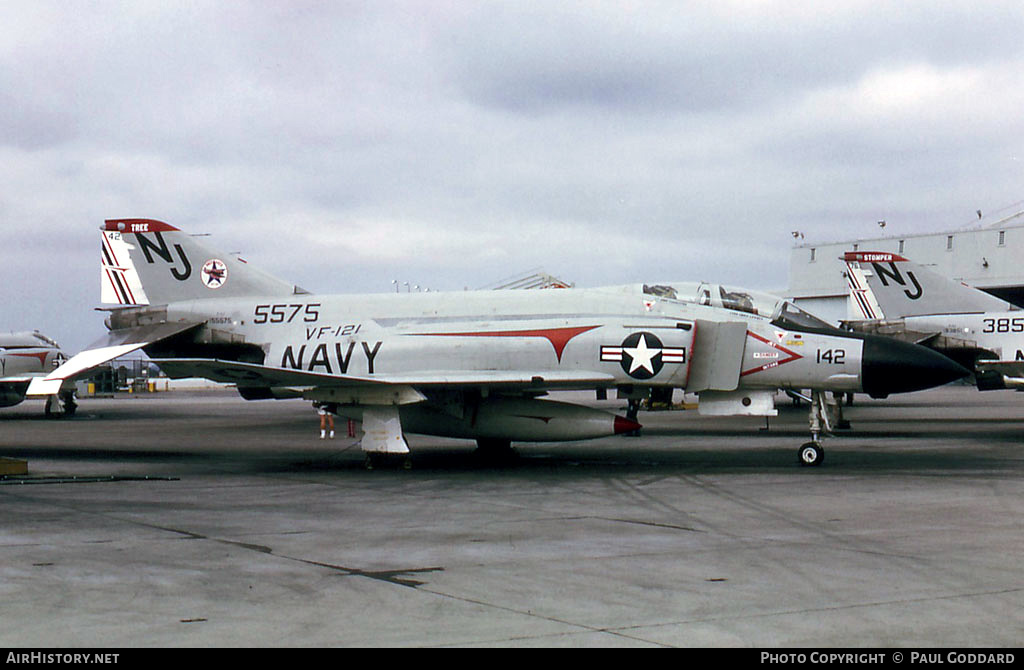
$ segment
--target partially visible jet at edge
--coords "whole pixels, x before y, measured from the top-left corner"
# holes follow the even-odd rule
[[[0,407],[9,407],[17,405],[24,401],[30,384],[33,378],[44,378],[67,359],[55,341],[38,331],[23,331],[21,332],[0,333]],[[69,415],[74,414],[76,407],[73,390],[65,385],[54,393],[46,396],[45,411],[47,415],[62,414]]]
[[[858,252],[845,253],[852,313],[859,317],[845,323],[855,331],[887,335],[927,346],[949,357],[973,372],[979,390],[1024,388],[1024,312],[1014,305],[985,292],[949,278],[899,255],[885,252]]]

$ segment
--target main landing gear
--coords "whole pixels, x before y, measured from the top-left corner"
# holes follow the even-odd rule
[[[517,461],[519,457],[518,452],[513,448],[509,439],[493,438],[482,438],[477,440],[477,448],[474,453],[474,456],[484,463],[491,465],[505,465]]]
[[[374,452],[367,452],[364,462],[364,466],[366,470],[372,470],[383,467],[388,467],[397,462],[403,470],[412,470],[412,462],[411,457],[407,454],[394,454]]]
[[[77,409],[77,404],[73,391],[62,391],[60,394],[48,396],[45,403],[44,413],[47,418],[65,417],[69,417],[74,415]]]

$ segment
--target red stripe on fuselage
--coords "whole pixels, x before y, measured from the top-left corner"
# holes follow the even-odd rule
[[[40,360],[41,365],[45,365],[47,356],[49,352],[23,353],[11,352],[10,355],[19,357],[30,358],[36,358]]]
[[[464,337],[527,337],[542,338],[546,339],[552,344],[559,362],[561,361],[562,353],[570,340],[583,333],[600,327],[594,326],[555,328],[548,329],[499,331],[461,332],[418,333],[414,335],[425,336]]]

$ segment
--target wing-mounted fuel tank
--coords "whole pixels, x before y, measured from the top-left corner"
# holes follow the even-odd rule
[[[563,441],[598,438],[634,431],[641,427],[638,423],[600,409],[556,401],[508,396],[492,396],[468,401],[461,412],[452,412],[433,402],[397,405],[403,431],[477,440],[504,440],[524,442]],[[342,416],[358,420],[363,420],[363,407],[339,406],[338,413]]]

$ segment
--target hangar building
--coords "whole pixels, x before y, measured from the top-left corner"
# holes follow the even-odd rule
[[[991,223],[946,232],[862,239],[841,242],[798,244],[791,251],[788,296],[809,312],[833,323],[850,317],[845,263],[841,259],[847,251],[875,251],[897,253],[919,264],[932,266],[939,273],[988,292],[1019,306],[1024,306],[1024,211]]]

